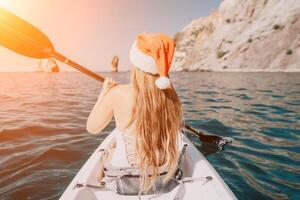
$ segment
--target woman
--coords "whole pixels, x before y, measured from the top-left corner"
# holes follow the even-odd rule
[[[115,166],[122,167],[137,166],[141,172],[141,187],[142,191],[147,192],[153,185],[158,176],[159,167],[164,166],[168,167],[167,179],[172,176],[177,163],[178,157],[179,132],[182,122],[181,104],[177,95],[168,77],[175,46],[173,39],[163,34],[140,34],[136,39],[130,51],[130,60],[132,64],[131,75],[132,83],[124,85],[117,85],[115,81],[109,78],[105,79],[101,93],[87,121],[87,130],[91,133],[95,134],[102,131],[114,117],[116,125],[116,129],[117,133],[115,139],[115,149],[110,156],[110,163]],[[147,176],[150,172],[154,176]]]

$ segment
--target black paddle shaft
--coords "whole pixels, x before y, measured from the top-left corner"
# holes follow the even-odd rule
[[[203,142],[213,143],[217,143],[223,139],[219,136],[213,135],[206,135],[199,131],[198,131],[190,126],[186,124],[185,125],[185,129],[189,130],[192,133],[197,136],[198,136],[199,140]]]

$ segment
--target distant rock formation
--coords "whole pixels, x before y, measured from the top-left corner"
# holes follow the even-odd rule
[[[60,72],[59,67],[54,59],[55,58],[49,58],[48,61],[49,68],[50,70],[48,71],[53,72],[59,72],[59,70]]]
[[[118,72],[118,66],[119,60],[118,56],[114,56],[111,63],[112,65],[112,72]]]
[[[47,59],[43,59],[39,60],[38,68],[37,68],[36,72],[59,72],[60,70],[60,69],[55,60],[53,59],[55,58],[51,58]]]
[[[176,47],[172,68],[177,71],[186,70],[190,71],[194,70],[209,71],[300,71],[300,0],[223,0],[218,10],[214,11],[207,17],[193,21],[180,32],[175,35]]]

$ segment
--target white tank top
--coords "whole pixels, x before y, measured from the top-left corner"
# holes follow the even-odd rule
[[[129,130],[132,125],[131,125],[123,131],[121,131],[116,128],[117,129],[113,130],[117,132],[115,136],[116,147],[111,159],[111,164],[112,166],[121,167],[129,167],[133,166],[129,163],[128,159],[128,156],[133,156],[131,155],[136,154],[136,151],[133,146],[128,145],[128,143],[126,144],[124,140],[124,133],[128,130]],[[178,150],[182,150],[181,149],[183,145],[182,139],[182,135],[179,131],[178,138]],[[133,137],[126,135],[127,138],[135,140],[135,137]],[[127,151],[130,149],[134,151],[129,152]]]
[[[133,124],[126,128],[125,130],[121,131],[116,128],[117,129],[113,130],[117,132],[115,136],[116,147],[114,152],[112,156],[111,163],[113,166],[120,167],[131,167],[131,165],[128,160],[128,156],[131,156],[137,153],[134,146],[130,145],[124,141],[124,137],[126,137],[135,141],[135,137],[130,136],[123,134],[132,127]],[[131,149],[132,151],[129,152],[127,151]]]

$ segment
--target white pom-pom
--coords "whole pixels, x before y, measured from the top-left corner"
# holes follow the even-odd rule
[[[156,86],[160,89],[166,89],[170,87],[171,85],[170,79],[164,76],[160,76],[155,82]]]

